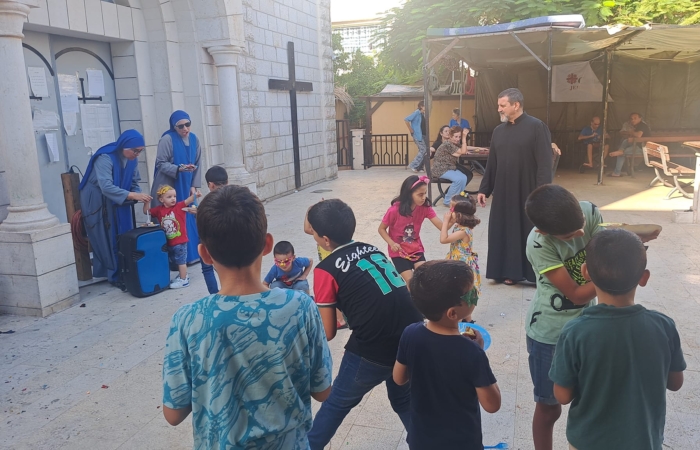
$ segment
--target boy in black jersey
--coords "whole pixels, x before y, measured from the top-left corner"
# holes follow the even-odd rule
[[[409,324],[422,321],[422,314],[415,308],[403,279],[381,251],[373,245],[352,241],[356,223],[352,209],[339,199],[323,201],[311,207],[307,216],[314,238],[320,247],[332,253],[314,268],[314,292],[328,340],[335,338],[337,327],[335,307],[345,314],[352,333],[345,347],[346,351],[329,397],[318,412],[308,437],[311,450],[321,450],[328,444],[345,417],[361,400],[363,396],[380,383],[385,382],[392,407],[407,429],[410,418],[410,385],[399,386],[392,380],[392,371],[402,333]]]

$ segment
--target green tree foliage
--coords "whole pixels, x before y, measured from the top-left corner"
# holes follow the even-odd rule
[[[372,57],[364,55],[359,49],[349,59],[346,71],[336,75],[335,82],[337,85],[344,86],[349,94],[355,102],[355,105],[350,112],[349,117],[351,121],[354,125],[359,125],[364,117],[365,111],[365,102],[360,97],[372,95],[381,91],[386,84],[385,78]]]
[[[696,0],[619,0],[617,1],[605,1],[601,3],[600,14],[609,23],[619,23],[638,26],[648,23],[673,24],[688,25],[700,23],[700,2]]]
[[[333,65],[334,72],[336,77],[341,73],[348,70],[349,66],[349,55],[344,49],[342,45],[342,36],[338,33],[333,33],[332,36]]]
[[[686,25],[700,23],[700,1],[696,0],[494,0],[407,0],[403,7],[391,9],[385,16],[382,26],[385,32],[380,36],[385,43],[379,58],[385,65],[406,73],[417,73],[421,61],[422,42],[429,27],[463,27],[496,24],[555,14],[582,14],[588,25],[622,24],[638,26],[648,23],[681,24]]]

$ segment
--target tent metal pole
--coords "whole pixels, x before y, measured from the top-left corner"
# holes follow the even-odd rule
[[[547,73],[548,79],[547,103],[547,107],[546,122],[548,129],[550,126],[550,109],[551,105],[552,75],[552,32],[550,29],[549,33],[548,52],[548,66],[549,68]]]
[[[513,32],[509,32],[510,35],[526,50],[547,70],[551,70],[551,67],[544,63],[541,58],[539,58],[535,52],[529,47]]]
[[[611,50],[607,49],[605,52],[604,68],[605,66],[605,81],[603,85],[603,124],[602,122],[603,129],[601,145],[600,168],[597,185],[604,185],[603,180],[605,157],[605,150],[608,125],[608,93],[610,81],[610,75],[612,62],[611,59]]]
[[[464,117],[463,116],[462,103],[463,94],[465,86],[464,79],[464,70],[462,66],[462,62],[460,59],[460,83],[461,87],[460,92],[459,102],[460,118]]]
[[[479,114],[478,89],[478,73],[476,70],[474,73],[474,109],[473,122],[471,123],[472,127],[472,145],[477,145],[476,140],[476,133],[479,128],[479,122],[478,118]]]
[[[429,68],[426,63],[428,55],[426,39],[422,44],[422,68],[424,97],[424,113],[426,124],[426,132],[422,139],[426,142],[427,154],[424,159],[424,165],[426,173],[430,178],[431,175],[429,143],[430,129],[430,118],[431,102],[432,98],[428,80]],[[431,183],[428,183],[428,197],[432,202],[432,188]]]

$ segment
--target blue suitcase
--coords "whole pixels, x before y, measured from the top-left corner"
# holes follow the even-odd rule
[[[137,227],[118,236],[118,261],[120,269],[120,279],[122,288],[136,297],[148,297],[169,288],[170,278],[168,248],[165,233],[161,227],[157,225],[155,226]],[[132,219],[135,227],[134,202],[130,202],[132,207]]]

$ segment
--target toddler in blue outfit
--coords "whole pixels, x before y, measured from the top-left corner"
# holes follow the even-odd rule
[[[310,288],[308,283],[307,278],[313,267],[313,260],[310,258],[296,257],[294,248],[290,242],[286,241],[279,241],[274,248],[273,253],[275,264],[270,270],[264,280],[263,284],[271,288],[277,288],[297,290],[308,293]]]

